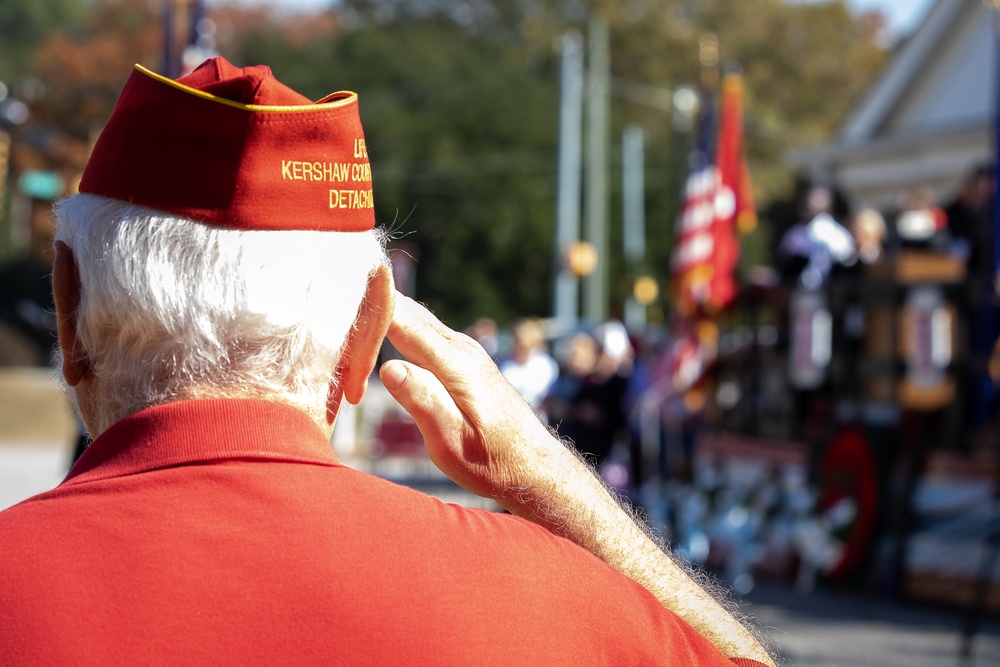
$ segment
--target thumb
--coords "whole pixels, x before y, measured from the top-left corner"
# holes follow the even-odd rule
[[[401,360],[389,360],[379,370],[380,378],[392,397],[411,415],[424,438],[428,453],[439,467],[442,451],[451,442],[458,442],[462,436],[465,418],[441,382],[430,371]]]

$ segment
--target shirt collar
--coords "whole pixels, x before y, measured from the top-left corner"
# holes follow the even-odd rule
[[[303,412],[286,404],[252,399],[204,399],[175,402],[145,409],[121,420],[102,433],[86,450],[70,471],[64,483],[82,483],[192,463],[232,458],[289,461],[326,465],[339,464],[330,443],[320,428]]]

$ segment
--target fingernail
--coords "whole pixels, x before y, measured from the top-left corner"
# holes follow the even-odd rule
[[[385,387],[390,391],[395,391],[400,387],[408,375],[406,367],[401,363],[395,360],[384,363],[380,370],[380,377]]]

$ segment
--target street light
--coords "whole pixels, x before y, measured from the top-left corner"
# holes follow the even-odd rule
[[[657,299],[659,295],[659,285],[654,277],[647,275],[641,275],[635,281],[633,285],[633,296],[636,302],[643,306],[648,306],[654,303]]]
[[[577,277],[583,277],[592,273],[595,269],[597,265],[597,252],[594,245],[585,241],[577,241],[570,244],[566,249],[564,253],[564,261],[567,268]]]

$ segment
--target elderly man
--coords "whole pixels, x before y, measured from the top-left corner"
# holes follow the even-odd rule
[[[373,213],[369,165],[354,93],[336,93],[314,104],[275,80],[266,67],[238,68],[216,58],[176,82],[138,67],[129,80],[81,180],[81,194],[59,204],[53,275],[64,379],[95,441],[59,486],[0,514],[0,665],[102,664],[710,665],[773,664],[750,633],[673,563],[602,487],[596,476],[544,428],[478,345],[444,326],[418,304],[395,294]],[[360,402],[385,334],[407,358],[381,367],[382,382],[418,423],[433,461],[459,485],[496,501],[514,516],[457,507],[347,468],[336,460],[328,441],[343,399]]]

